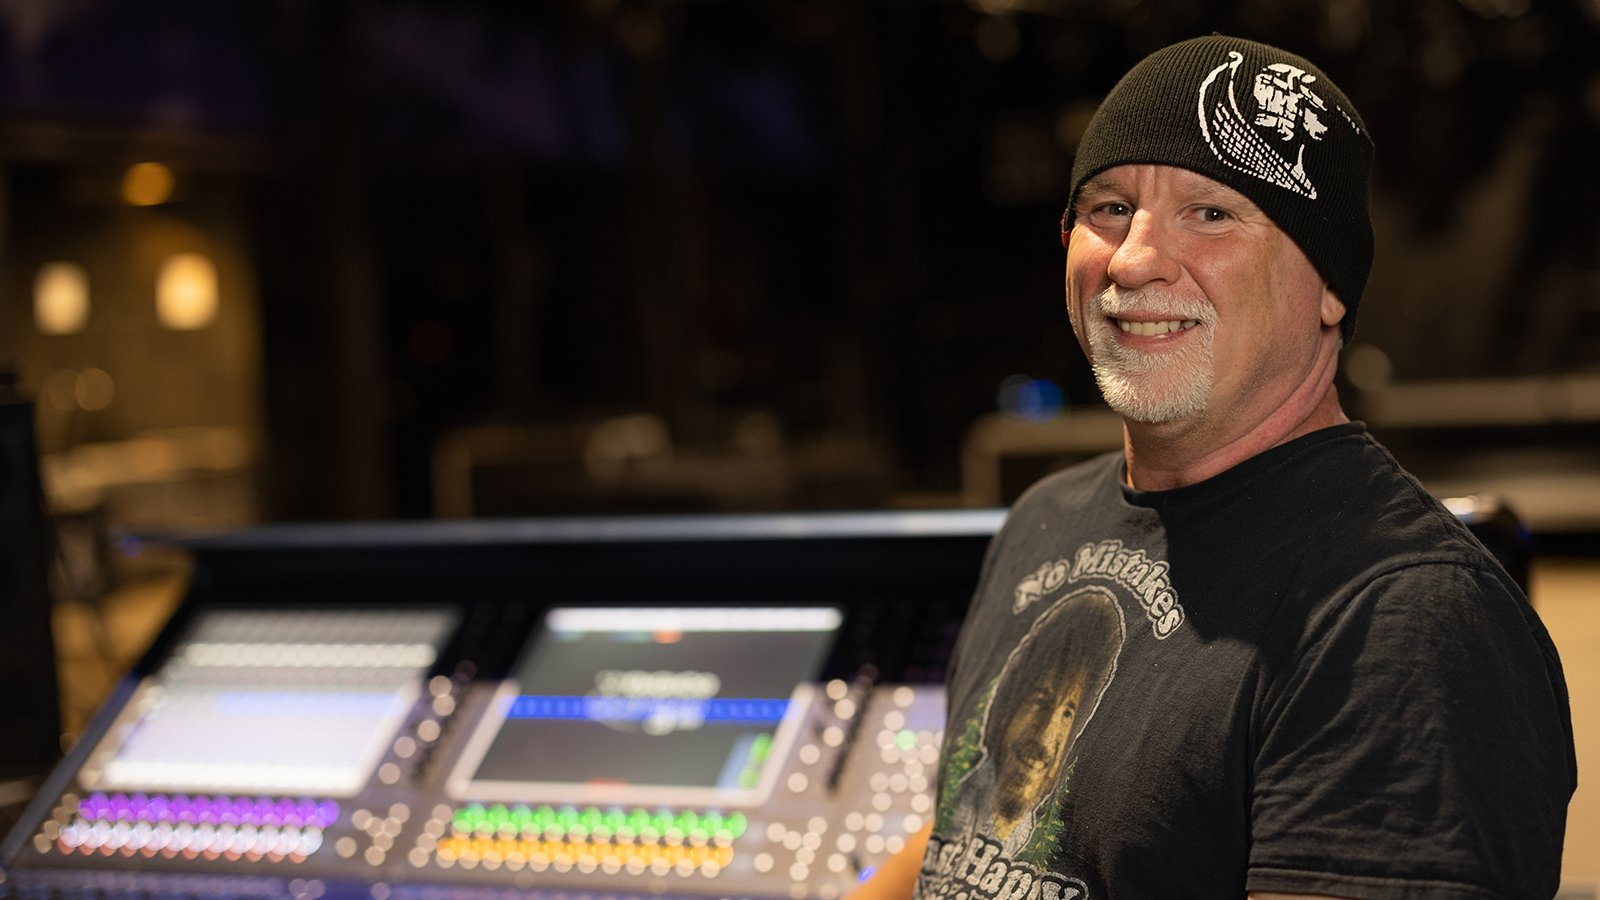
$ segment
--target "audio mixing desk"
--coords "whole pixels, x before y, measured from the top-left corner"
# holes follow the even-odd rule
[[[986,511],[280,527],[187,541],[195,571],[182,607],[1,846],[3,889],[18,897],[109,896],[448,898],[535,896],[586,898],[663,895],[837,899],[928,822],[944,711],[942,670],[999,514]]]

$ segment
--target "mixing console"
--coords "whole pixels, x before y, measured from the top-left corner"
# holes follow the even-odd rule
[[[502,585],[488,602],[415,602],[337,602],[338,584],[300,593],[299,604],[260,601],[284,587],[253,577],[250,589],[231,590],[229,560],[208,567],[203,543],[196,589],[149,659],[127,680],[3,845],[0,891],[19,896],[449,897],[685,895],[838,899],[929,821],[944,709],[937,647],[953,634],[993,519],[955,527],[963,555],[960,567],[932,565],[906,587],[927,591],[928,571],[961,572],[922,606],[863,602],[886,589],[820,591],[818,569],[766,592],[745,589],[688,591],[658,584],[661,602],[626,585],[596,601],[524,604],[527,623],[514,643]],[[827,555],[855,553],[851,543],[885,537],[869,528],[865,537],[823,528]],[[459,571],[446,565],[433,575],[471,594]],[[876,562],[917,568],[901,546]],[[685,593],[712,596],[713,603],[682,603]],[[898,614],[918,608],[929,615],[915,623]],[[677,537],[679,552],[706,549]],[[650,553],[646,540],[622,549]]]

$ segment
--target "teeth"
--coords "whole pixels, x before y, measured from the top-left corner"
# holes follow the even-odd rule
[[[1120,319],[1116,319],[1117,326],[1124,332],[1142,336],[1154,336],[1186,330],[1198,324],[1198,320],[1173,320],[1146,322],[1136,322]]]

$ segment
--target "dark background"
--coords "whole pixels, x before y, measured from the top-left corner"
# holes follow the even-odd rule
[[[1098,99],[1139,56],[1175,40],[1218,30],[1276,43],[1315,59],[1358,104],[1379,146],[1375,198],[1380,254],[1347,363],[1346,407],[1381,422],[1408,466],[1440,472],[1462,447],[1501,448],[1517,466],[1592,473],[1600,357],[1600,189],[1600,4],[1593,0],[1228,0],[1204,4],[1175,0],[554,0],[532,3],[311,0],[143,2],[22,0],[0,6],[0,344],[41,398],[56,367],[100,366],[116,378],[118,406],[40,429],[46,456],[177,427],[224,425],[246,435],[252,500],[242,518],[277,520],[425,517],[440,514],[438,448],[467,431],[504,449],[501,468],[474,465],[475,515],[962,504],[961,445],[984,416],[1071,420],[1100,402],[1064,320],[1058,226],[1075,141]],[[95,255],[88,241],[144,240],[159,227],[209,246],[221,270],[223,313],[212,345],[95,314],[85,336],[40,337],[26,323],[32,271],[49,259]],[[1444,383],[1465,413],[1421,430],[1368,404],[1389,385]],[[119,205],[112,186],[130,163],[162,160],[178,179],[172,199],[152,212]],[[165,514],[126,500],[126,519],[231,524],[198,501]],[[1472,388],[1482,381],[1534,387],[1546,414],[1529,418],[1521,394]],[[96,289],[144,282],[108,261],[91,273]],[[1023,464],[1027,478],[1071,454]],[[596,432],[619,419],[648,427]]]

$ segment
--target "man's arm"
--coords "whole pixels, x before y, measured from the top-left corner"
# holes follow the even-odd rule
[[[882,863],[872,877],[849,895],[848,900],[909,900],[917,880],[932,828],[931,822],[920,831],[908,839],[902,850]]]

